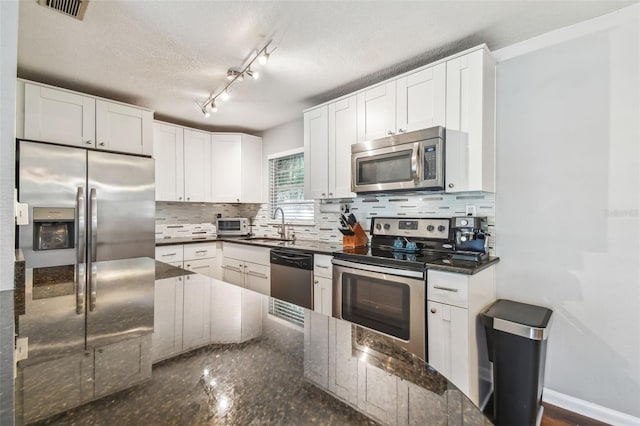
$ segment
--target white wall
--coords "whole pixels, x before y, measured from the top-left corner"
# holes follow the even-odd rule
[[[501,258],[497,273],[497,296],[550,307],[554,315],[548,346],[545,387],[562,394],[640,418],[640,148],[640,7],[636,6],[542,36],[497,52],[497,167],[496,222],[498,233],[497,253]]]
[[[268,159],[269,155],[304,147],[304,127],[303,114],[301,110],[299,118],[267,130],[262,134],[263,142],[263,194],[268,194],[269,169],[268,164]]]

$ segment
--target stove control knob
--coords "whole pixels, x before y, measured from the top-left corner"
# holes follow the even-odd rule
[[[445,231],[446,227],[445,229],[445,226],[441,225],[439,226],[438,227],[438,231],[442,232]]]
[[[384,223],[384,228],[385,230],[389,230],[390,228],[390,226],[387,222],[385,225]]]
[[[377,230],[381,230],[382,227],[378,222],[375,226],[375,227]]]
[[[464,219],[462,219],[461,218],[460,223],[463,226],[467,226],[468,224],[468,220]]]
[[[428,231],[430,232],[434,231],[435,227],[432,225],[428,225],[427,228]]]

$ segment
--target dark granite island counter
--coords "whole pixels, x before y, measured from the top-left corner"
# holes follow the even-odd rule
[[[209,303],[207,321],[208,341],[193,349],[155,364],[150,381],[45,420],[43,424],[229,424],[394,424],[485,425],[490,423],[474,405],[448,380],[412,354],[400,351],[392,359],[376,358],[367,348],[366,343],[380,338],[374,332],[356,340],[356,336],[367,332],[346,322],[307,310],[301,310],[305,320],[304,330],[270,314],[269,298],[249,290],[161,263],[156,261],[156,284],[181,283],[186,298],[187,281],[196,282],[205,290]],[[327,329],[323,339],[311,339],[310,327]],[[156,303],[156,317],[172,315]],[[253,330],[251,338],[244,341],[242,331],[245,326]],[[234,336],[232,332],[239,320],[240,334]],[[189,315],[187,303],[185,298],[183,315]]]

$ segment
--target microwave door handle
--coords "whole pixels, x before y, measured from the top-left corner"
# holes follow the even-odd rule
[[[76,313],[80,315],[84,310],[84,306],[86,285],[85,264],[86,253],[85,238],[85,202],[84,191],[82,187],[78,187],[76,197],[76,234],[76,272],[75,276],[76,294]]]
[[[414,144],[414,145],[411,163],[411,169],[413,176],[414,183],[417,185],[420,183],[421,179],[421,168],[422,170],[420,158],[421,150],[421,144],[419,143]]]
[[[88,217],[89,215],[89,254],[88,258],[89,282],[90,301],[89,306],[89,310],[92,311],[95,309],[97,296],[97,267],[96,263],[97,243],[97,200],[96,189],[92,188],[90,191],[90,199]]]

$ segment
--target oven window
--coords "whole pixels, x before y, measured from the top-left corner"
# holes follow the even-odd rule
[[[357,175],[357,185],[363,185],[412,181],[412,175],[411,167],[413,150],[407,150],[381,155],[356,159]]]
[[[407,341],[410,336],[410,289],[408,285],[387,280],[361,276],[348,273],[343,273],[342,278],[342,318],[355,323]]]

